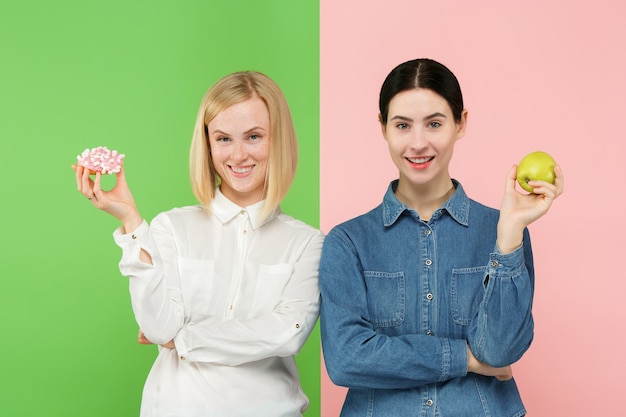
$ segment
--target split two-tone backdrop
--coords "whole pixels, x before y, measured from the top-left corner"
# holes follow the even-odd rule
[[[336,224],[377,206],[389,181],[397,175],[377,125],[377,94],[384,77],[398,62],[417,57],[432,57],[451,67],[460,80],[469,114],[468,133],[457,145],[451,171],[473,198],[497,208],[507,172],[525,153],[540,149],[553,154],[566,173],[566,191],[547,216],[531,226],[537,273],[535,306],[536,336],[532,348],[513,369],[530,415],[538,417],[616,415],[625,392],[620,378],[626,371],[624,334],[626,275],[620,265],[626,221],[620,210],[625,135],[621,127],[626,93],[625,7],[614,1],[444,1],[270,0],[158,1],[0,0],[0,338],[0,416],[138,416],[141,389],[157,349],[136,344],[137,329],[130,307],[126,280],[117,269],[120,252],[111,239],[116,220],[92,208],[76,190],[70,165],[84,148],[103,145],[126,152],[127,175],[142,213],[148,219],[169,208],[196,203],[188,182],[188,148],[199,102],[206,89],[221,76],[236,70],[253,69],[267,73],[281,85],[290,104],[299,136],[300,162],[295,182],[283,205],[283,210],[327,232]],[[334,386],[325,375],[317,329],[297,359],[304,387],[312,402],[306,416],[337,417],[345,390]]]

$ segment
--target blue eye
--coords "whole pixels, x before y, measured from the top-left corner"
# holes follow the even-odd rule
[[[441,126],[441,123],[436,121],[433,121],[429,123],[429,127],[433,128],[437,128]]]
[[[230,140],[229,138],[224,136],[219,136],[221,137],[217,137],[216,140],[218,142],[226,142]]]
[[[249,139],[254,140],[256,140],[260,138],[260,136],[256,134],[253,134],[249,136]]]
[[[401,130],[404,130],[408,128],[408,125],[405,123],[400,123],[396,125],[397,128]]]

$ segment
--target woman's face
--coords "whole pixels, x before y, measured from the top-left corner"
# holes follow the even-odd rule
[[[209,144],[214,167],[221,179],[220,189],[224,195],[239,206],[247,206],[260,201],[264,198],[264,187],[269,158],[270,136],[270,127],[269,112],[264,102],[258,96],[249,100],[230,106],[217,115],[208,125]]]
[[[429,89],[412,89],[397,93],[390,102],[387,124],[382,126],[383,135],[388,143],[389,152],[394,163],[399,170],[400,180],[399,187],[414,186],[443,187],[446,191],[450,186],[450,178],[448,168],[453,152],[454,145],[465,133],[467,113],[464,109],[460,123],[455,122],[450,106],[443,97]]]

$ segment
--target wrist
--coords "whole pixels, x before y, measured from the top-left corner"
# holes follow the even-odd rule
[[[467,368],[467,372],[472,372],[476,369],[476,365],[477,361],[473,354],[472,353],[470,348],[468,344],[467,347],[467,353],[468,359]]]
[[[523,240],[523,235],[524,227],[507,227],[499,223],[497,230],[496,244],[500,253],[504,255],[512,252],[516,249],[522,244]]]
[[[143,219],[138,212],[121,220],[122,226],[122,232],[125,234],[131,233],[137,229],[143,222]]]
[[[521,246],[522,242],[521,238],[520,240],[510,241],[503,240],[505,241],[497,240],[496,243],[497,247],[501,255],[506,255],[511,253]]]

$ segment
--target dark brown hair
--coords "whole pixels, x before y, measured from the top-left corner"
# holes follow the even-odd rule
[[[464,107],[462,95],[459,83],[456,77],[447,67],[440,63],[431,59],[422,58],[405,62],[395,67],[387,76],[381,88],[379,102],[379,107],[381,122],[386,125],[388,114],[390,101],[399,93],[408,90],[421,88],[428,89],[436,93],[445,99],[448,103],[452,111],[453,116],[456,122],[460,121]]]

